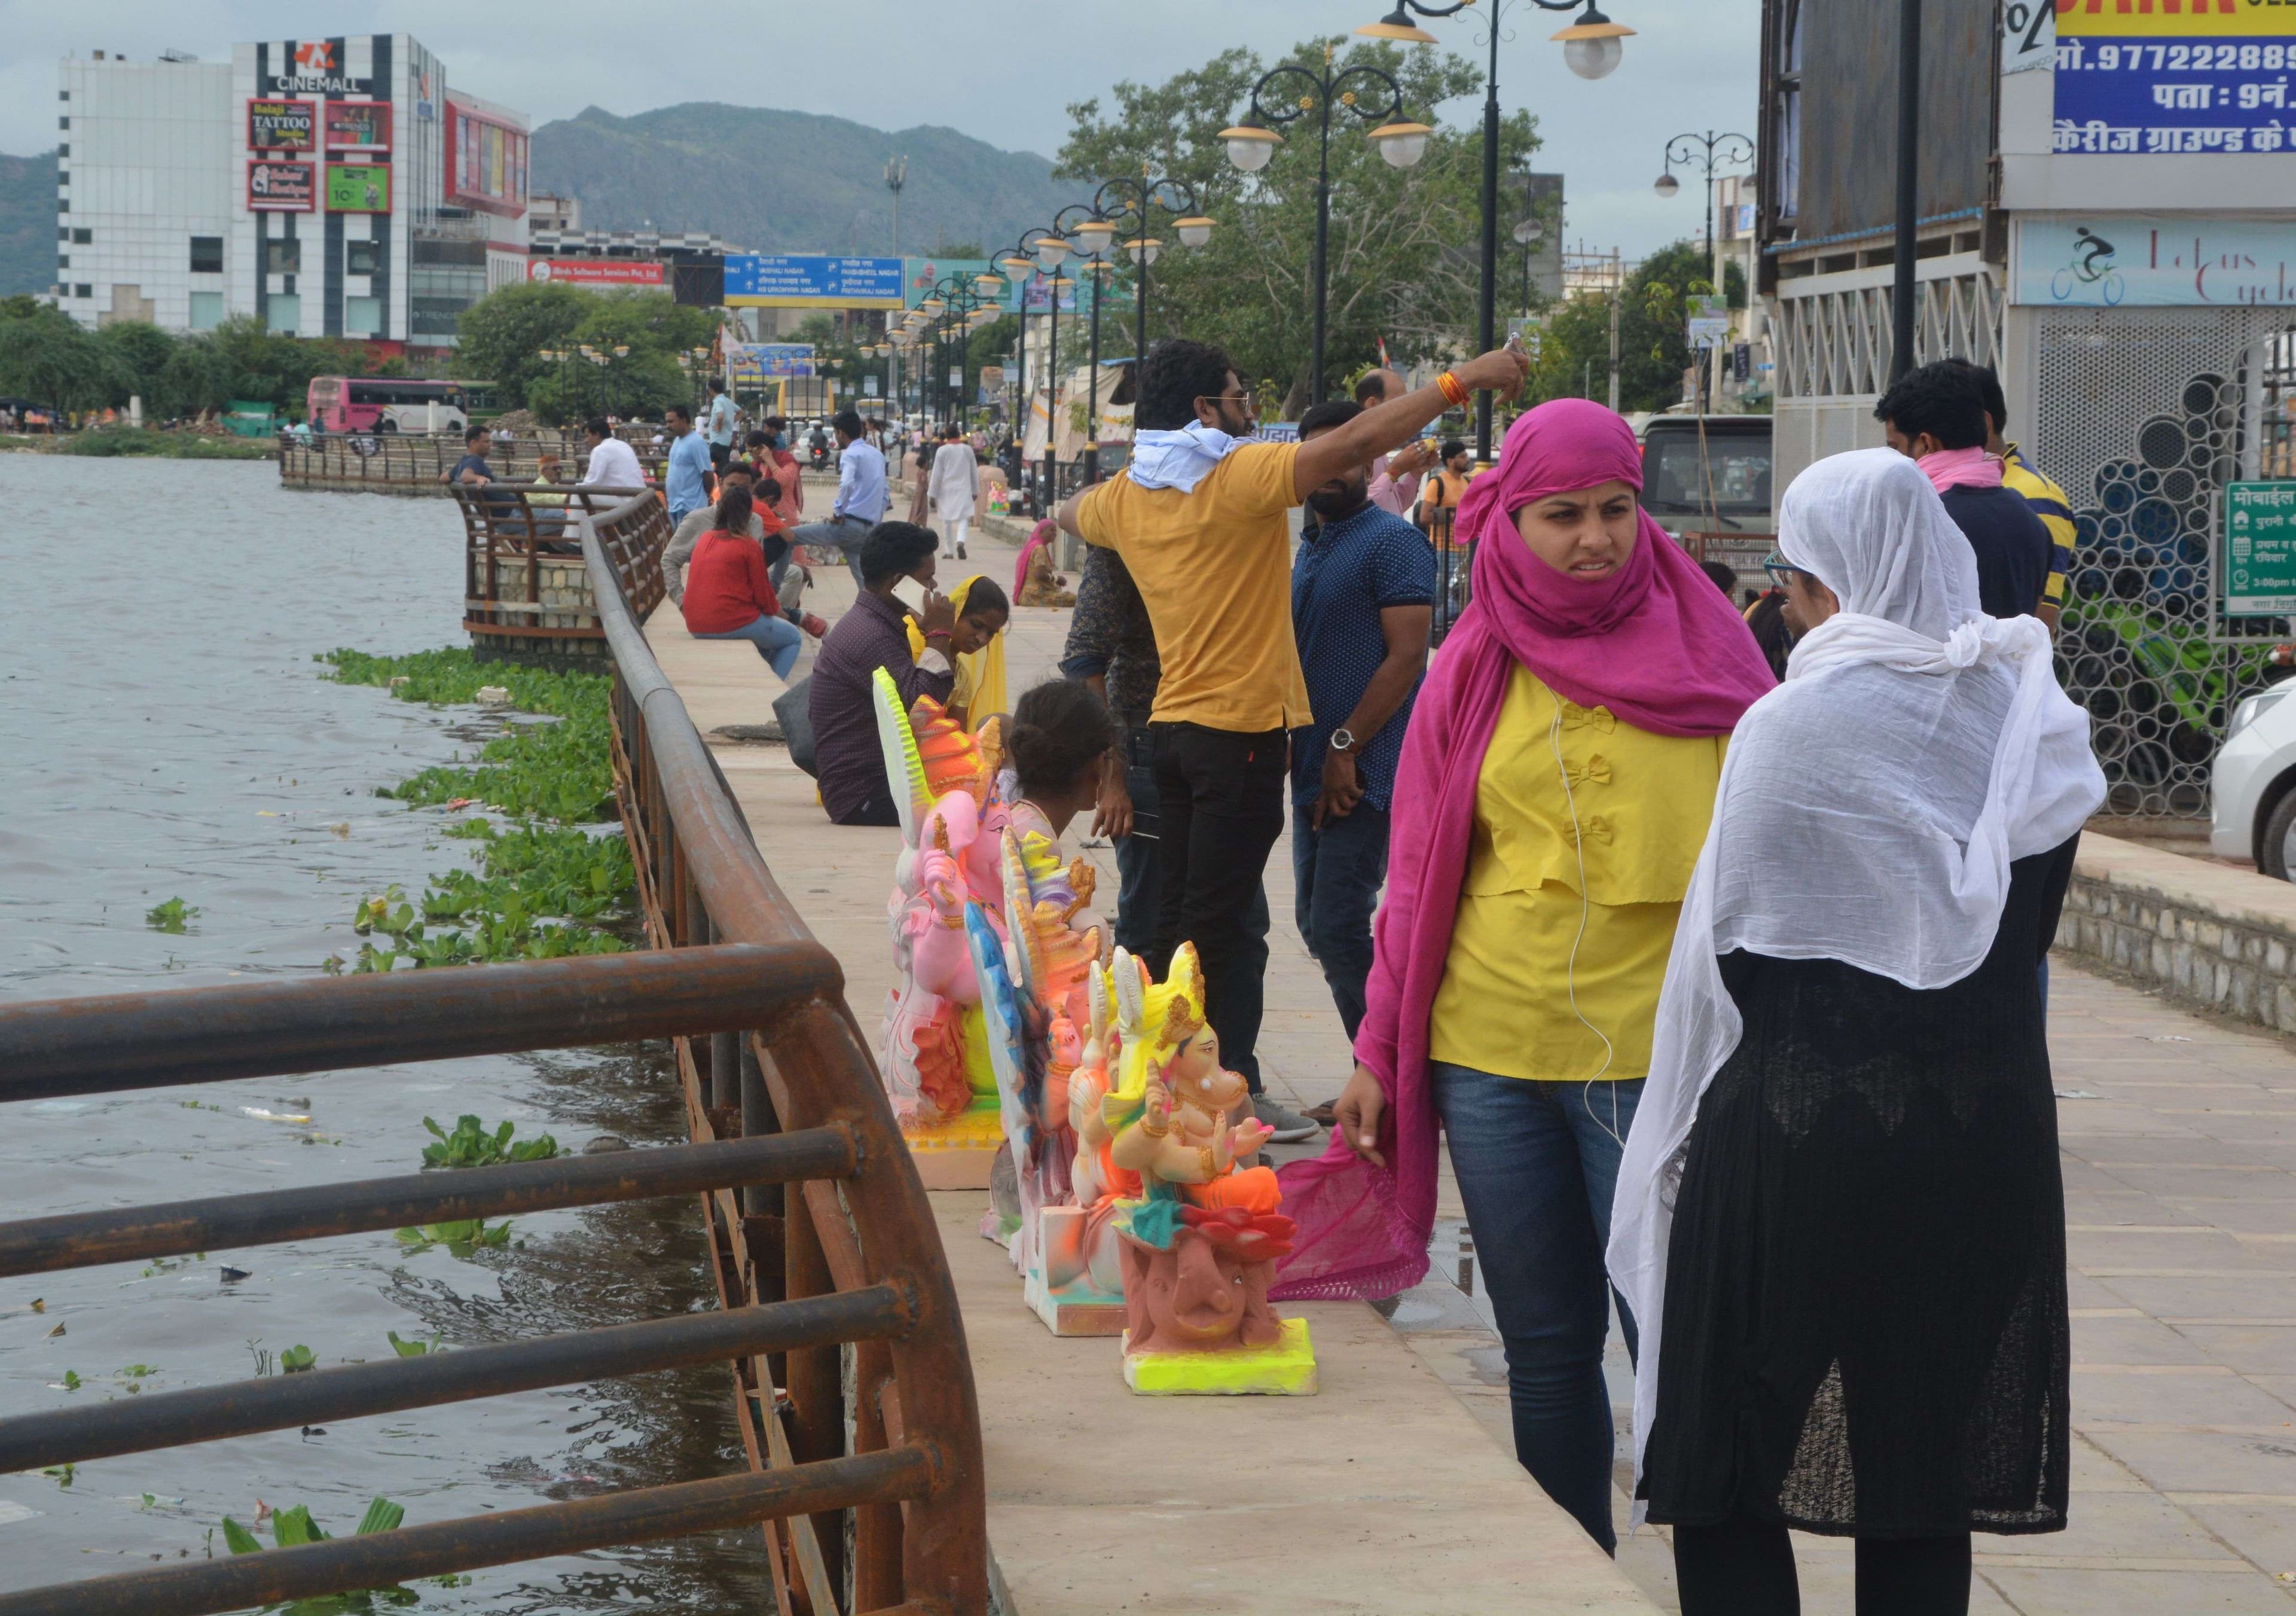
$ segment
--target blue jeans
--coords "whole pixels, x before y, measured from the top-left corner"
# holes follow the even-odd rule
[[[840,551],[857,587],[863,586],[859,547],[875,524],[850,515],[842,515],[824,521],[803,524],[789,530],[786,536],[791,545]],[[779,575],[771,575],[775,587],[779,587]],[[786,555],[780,564],[784,570],[789,563]]]
[[[1321,967],[1351,1044],[1365,1014],[1366,981],[1373,964],[1372,918],[1386,872],[1390,813],[1362,800],[1344,817],[1327,818],[1320,831],[1311,826],[1312,805],[1294,802],[1292,823],[1292,847],[1296,891],[1296,918],[1300,935]]]
[[[1613,1415],[1602,1366],[1611,1292],[1603,1258],[1620,1155],[1644,1081],[1531,1081],[1439,1062],[1431,1068],[1437,1104],[1506,1356],[1517,1458],[1552,1498],[1572,1514],[1606,1553],[1616,1553],[1611,1512]],[[1629,1355],[1636,1349],[1636,1328],[1621,1298],[1618,1308]]]
[[[752,642],[776,675],[785,679],[797,660],[804,636],[800,629],[783,618],[761,616],[742,628],[724,632],[696,634],[692,637],[714,640],[743,639]]]

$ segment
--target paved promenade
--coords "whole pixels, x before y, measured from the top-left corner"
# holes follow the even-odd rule
[[[980,1198],[940,1196],[981,1388],[991,1471],[991,1536],[1022,1616],[1075,1611],[1622,1611],[1675,1607],[1664,1533],[1626,1538],[1614,1574],[1512,1464],[1503,1363],[1447,1171],[1431,1280],[1387,1308],[1303,1308],[1329,1358],[1324,1395],[1308,1403],[1147,1407],[1103,1384],[1107,1342],[1056,1342],[1019,1308],[1017,1286],[993,1248],[970,1235]],[[2296,1612],[2296,1049],[2277,1037],[2208,1021],[2060,960],[2054,966],[2051,1035],[2064,1154],[2074,1350],[2071,1529],[2059,1535],[1978,1538],[1975,1612],[2051,1616]],[[856,1017],[872,1032],[891,975],[883,912],[897,833],[832,828],[780,748],[729,742],[718,753],[780,882],[845,968]],[[1299,1105],[1334,1095],[1350,1066],[1335,1012],[1293,925],[1288,841],[1272,857],[1267,884],[1275,920],[1262,1057],[1271,1088]],[[690,641],[667,605],[648,633],[701,729],[761,723],[780,685],[745,644]],[[1050,670],[1066,631],[1067,611],[1019,611],[1007,650],[1015,695]],[[1849,1546],[1798,1536],[1808,1612],[1849,1611]],[[973,563],[943,562],[944,583],[979,570],[1010,584],[1012,550],[976,542]],[[853,594],[843,569],[818,568],[815,605],[833,619]],[[1184,1455],[1167,1489],[1136,1469],[1162,1434]],[[1614,1348],[1611,1375],[1623,1433],[1628,1385],[1623,1352]],[[1108,849],[1089,848],[1107,885],[1115,888]],[[1374,1486],[1349,1475],[1357,1463],[1382,1467]]]

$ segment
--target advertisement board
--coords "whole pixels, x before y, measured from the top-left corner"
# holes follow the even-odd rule
[[[258,160],[247,164],[246,207],[252,211],[311,211],[315,206],[315,166],[308,162]]]
[[[374,94],[374,79],[368,76],[352,76],[345,70],[341,47],[332,41],[305,39],[287,48],[275,43],[258,47],[263,66],[258,75],[258,89],[266,95],[300,94],[367,98]]]
[[[768,377],[793,376],[808,377],[816,374],[816,355],[815,345],[808,343],[728,343],[725,350],[728,381],[734,387],[760,388]]]
[[[747,254],[728,256],[725,261],[725,304],[733,307],[797,307],[897,308],[903,307],[903,262],[902,258]]]
[[[2286,482],[2234,482],[2226,488],[2226,564],[2220,570],[2226,615],[2282,615],[2296,610],[2296,484]]]
[[[392,108],[387,101],[341,101],[324,103],[322,112],[324,144],[331,151],[390,151],[392,142]]]
[[[449,96],[447,100],[446,167],[447,200],[454,204],[506,217],[524,215],[528,195],[528,135],[524,130]]]
[[[2048,307],[2280,307],[2296,305],[2296,222],[2112,214],[2089,216],[2022,215],[2015,222],[2011,272],[2012,302]]]
[[[308,152],[316,144],[316,103],[301,99],[251,98],[247,102],[247,144],[252,150]]]
[[[325,210],[332,213],[389,213],[391,209],[391,168],[384,164],[328,163],[325,169]]]
[[[593,288],[634,288],[660,290],[666,285],[665,267],[660,261],[643,260],[573,258],[532,258],[528,265],[529,282],[549,282]]]
[[[2254,0],[2131,8],[2124,0],[2062,0],[2055,17],[2054,151],[2066,155],[2276,152],[2290,150],[2289,119],[2296,107],[2290,75],[2296,70],[2296,6],[2260,5]]]
[[[1021,295],[1023,311],[1029,314],[1047,314],[1052,308],[1052,278],[1039,271],[1031,275]],[[1064,279],[1059,289],[1059,309],[1063,315],[1078,309],[1078,293],[1073,279]]]

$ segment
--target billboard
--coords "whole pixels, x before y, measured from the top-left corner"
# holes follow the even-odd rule
[[[389,152],[392,144],[391,104],[384,101],[341,101],[324,103],[322,114],[325,146],[332,151],[365,151]]]
[[[325,210],[332,213],[389,213],[391,209],[391,168],[386,164],[329,163],[325,169]]]
[[[311,211],[315,206],[315,168],[311,162],[257,160],[248,163],[246,186],[246,207],[252,211]]]
[[[2276,16],[2232,0],[2195,0],[2189,11],[2172,5],[2132,10],[2124,0],[2062,0],[2056,19],[2054,151],[2061,154],[2275,152],[2291,149],[2290,115],[2296,108],[2287,73],[2296,68],[2296,7],[2275,7]]]
[[[727,379],[734,387],[760,388],[768,377],[794,376],[810,377],[816,373],[816,347],[808,343],[728,343],[725,350]]]
[[[517,126],[448,96],[445,155],[447,201],[503,217],[521,217],[526,212],[528,193],[528,134]]]
[[[345,70],[342,46],[329,40],[305,40],[295,42],[258,44],[258,90],[266,95],[293,94],[331,95],[365,98],[374,94],[375,80],[370,76],[352,76]]]
[[[2296,224],[2271,220],[2136,215],[2117,212],[2100,216],[2021,216],[2015,223],[2011,281],[2013,302],[2044,307],[2287,307],[2296,304]]]
[[[747,254],[728,256],[725,260],[725,303],[734,307],[803,307],[899,309],[903,305],[903,262],[900,258]]]
[[[250,98],[247,103],[247,144],[252,150],[311,151],[316,140],[316,103],[306,99]]]
[[[527,279],[533,283],[547,282],[593,288],[636,288],[660,290],[666,286],[665,266],[658,260],[573,258],[533,258],[529,261]]]

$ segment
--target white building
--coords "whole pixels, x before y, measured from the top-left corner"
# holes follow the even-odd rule
[[[282,334],[365,340],[387,351],[452,346],[456,316],[491,287],[524,276],[529,122],[523,115],[447,89],[444,66],[409,35],[375,34],[237,45],[228,64],[173,55],[142,62],[99,53],[60,66],[58,302],[86,325],[136,318],[176,330],[209,330],[229,316],[251,316]]]

